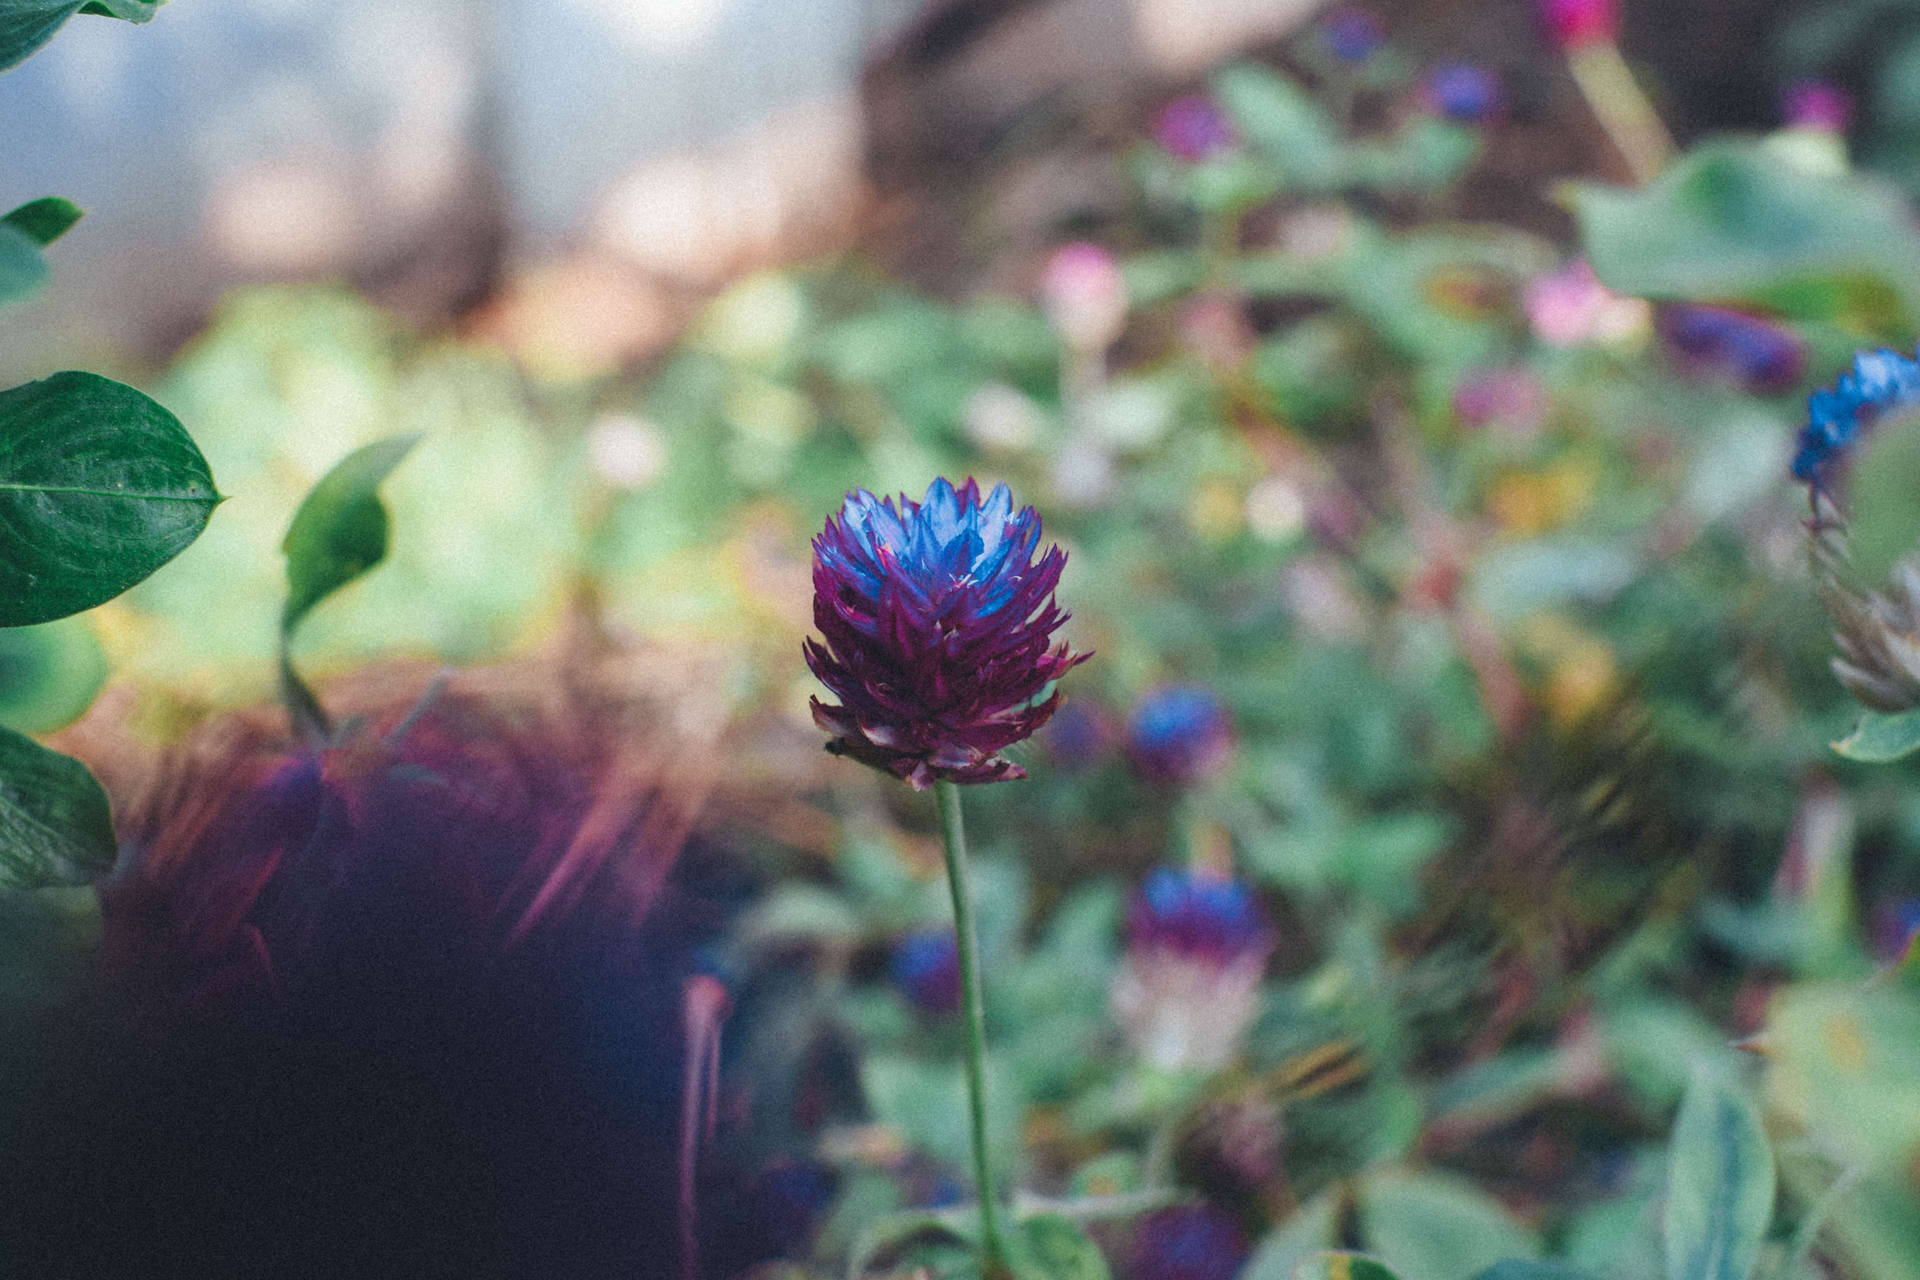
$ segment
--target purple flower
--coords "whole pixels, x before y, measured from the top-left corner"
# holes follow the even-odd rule
[[[1618,0],[1540,0],[1540,14],[1550,36],[1562,49],[1571,50],[1602,42],[1611,42],[1617,38],[1620,18]]]
[[[1150,877],[1128,913],[1128,952],[1110,990],[1114,1011],[1134,1049],[1150,1064],[1162,1070],[1215,1071],[1230,1061],[1258,1011],[1262,979],[1275,939],[1264,911],[1244,883],[1220,876],[1160,869]]]
[[[1498,113],[1501,103],[1499,81],[1484,68],[1470,62],[1452,62],[1437,67],[1428,75],[1422,90],[1422,99],[1428,110],[1446,119],[1463,124],[1485,124]]]
[[[1199,163],[1237,146],[1237,135],[1230,121],[1210,97],[1195,94],[1176,99],[1163,108],[1156,119],[1152,131],[1153,139],[1169,154],[1187,163]]]
[[[811,702],[816,723],[832,735],[828,749],[891,773],[923,791],[936,780],[977,783],[1024,777],[1026,772],[999,753],[1045,724],[1061,701],[1052,683],[1088,657],[1050,639],[1067,618],[1053,597],[1066,557],[1056,545],[1035,562],[1042,524],[1031,506],[1015,513],[1008,487],[998,484],[983,501],[971,477],[958,491],[943,477],[930,486],[922,502],[879,500],[863,489],[852,492],[814,541],[814,620],[825,641],[808,639],[803,649],[808,666],[840,703]]]
[[[1217,1208],[1205,1204],[1176,1206],[1155,1211],[1140,1219],[1134,1237],[1130,1275],[1153,1280],[1229,1280],[1238,1275],[1250,1252],[1247,1239],[1232,1216]]]
[[[1763,394],[1783,392],[1797,383],[1805,370],[1805,346],[1793,331],[1767,319],[1724,307],[1685,303],[1666,306],[1657,314],[1656,329],[1681,363],[1697,375],[1727,380],[1750,392]]]
[[[1081,700],[1064,702],[1054,717],[1040,733],[1039,739],[1051,761],[1069,772],[1080,772],[1092,768],[1109,752],[1117,735],[1110,716],[1098,706]]]
[[[1216,695],[1202,686],[1185,684],[1164,686],[1146,695],[1134,707],[1126,724],[1128,754],[1141,772],[1156,781],[1176,785],[1196,783],[1217,773],[1232,753],[1233,733],[1227,711]]]
[[[1831,488],[1832,473],[1861,434],[1884,412],[1920,404],[1920,361],[1884,349],[1857,354],[1851,369],[1830,389],[1817,390],[1809,397],[1807,425],[1800,431],[1792,467],[1793,476],[1819,492]]]
[[[928,1014],[947,1015],[958,1009],[962,993],[956,939],[951,929],[928,929],[907,934],[894,945],[889,960],[889,971],[895,986],[912,1005]]]
[[[1366,10],[1353,7],[1342,7],[1329,15],[1325,28],[1329,46],[1337,57],[1346,62],[1356,64],[1366,61],[1379,49],[1385,39],[1378,17]]]
[[[1161,868],[1152,873],[1128,914],[1129,946],[1135,950],[1167,950],[1228,964],[1247,954],[1258,952],[1263,959],[1273,942],[1271,929],[1257,900],[1244,883],[1226,877]]]
[[[1850,122],[1854,105],[1851,96],[1843,90],[1827,82],[1809,79],[1794,82],[1782,96],[1782,113],[1788,126],[1835,134],[1844,134]]]
[[[1878,903],[1871,916],[1871,936],[1875,955],[1883,963],[1893,963],[1900,960],[1920,929],[1920,899],[1904,898]]]

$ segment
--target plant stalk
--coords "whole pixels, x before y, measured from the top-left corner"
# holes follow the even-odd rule
[[[976,927],[973,919],[961,801],[957,785],[943,780],[934,783],[954,915],[965,1028],[964,1038],[970,1126],[980,1217],[980,1244],[983,1280],[991,1280],[1010,1273],[988,1143],[985,1097],[985,1024],[983,990],[978,964]]]

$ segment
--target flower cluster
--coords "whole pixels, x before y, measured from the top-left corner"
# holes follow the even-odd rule
[[[1134,1266],[1130,1274],[1162,1280],[1230,1280],[1239,1273],[1250,1252],[1246,1237],[1232,1217],[1219,1209],[1205,1204],[1173,1206],[1155,1211],[1142,1218],[1135,1231],[1132,1253]]]
[[[1500,84],[1493,74],[1477,64],[1466,62],[1450,62],[1434,68],[1423,84],[1421,94],[1423,104],[1434,114],[1460,124],[1475,125],[1487,123],[1497,115],[1501,106]]]
[[[1366,10],[1353,7],[1341,7],[1328,16],[1326,27],[1328,45],[1340,60],[1353,64],[1364,62],[1380,49],[1384,41],[1384,31],[1378,18]]]
[[[1201,685],[1181,684],[1162,687],[1144,696],[1133,708],[1126,726],[1127,753],[1137,768],[1150,779],[1167,785],[1187,785],[1203,781],[1219,772],[1233,752],[1234,736],[1228,712],[1217,696]]]
[[[921,790],[938,780],[972,784],[1024,777],[1026,772],[999,753],[1044,725],[1061,701],[1053,682],[1088,657],[1051,638],[1068,617],[1052,597],[1067,557],[1056,545],[1034,560],[1041,534],[1040,519],[1031,507],[1015,512],[1007,486],[998,485],[983,499],[972,478],[958,489],[942,477],[931,485],[922,501],[878,499],[864,490],[853,492],[814,540],[814,621],[824,640],[808,639],[803,652],[810,668],[839,702],[811,701],[815,722],[833,736],[828,749],[891,773]]]
[[[919,930],[905,935],[894,946],[889,957],[889,972],[895,986],[914,1008],[933,1015],[949,1015],[959,1008],[962,994],[957,944],[951,928]]]
[[[1756,394],[1777,393],[1790,389],[1803,375],[1806,359],[1805,345],[1793,331],[1762,317],[1724,307],[1688,303],[1670,305],[1659,312],[1655,328],[1683,366],[1697,374],[1723,379]]]
[[[1164,1070],[1216,1070],[1230,1060],[1257,1012],[1261,981],[1275,938],[1262,909],[1246,885],[1236,880],[1202,873],[1160,869],[1150,877],[1128,913],[1128,955],[1111,991],[1114,1009],[1135,1050],[1149,1063]]]
[[[1800,432],[1792,465],[1792,475],[1818,492],[1829,492],[1840,464],[1864,430],[1886,411],[1920,404],[1920,361],[1884,349],[1857,354],[1851,369],[1832,388],[1816,391],[1809,399],[1807,424]]]
[[[1158,145],[1175,158],[1188,163],[1200,163],[1237,146],[1238,138],[1232,124],[1214,101],[1205,95],[1189,95],[1174,100],[1161,110],[1153,125],[1152,134]]]

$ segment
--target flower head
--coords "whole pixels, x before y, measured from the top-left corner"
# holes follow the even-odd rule
[[[1120,336],[1128,308],[1127,286],[1112,252],[1092,242],[1073,242],[1054,250],[1043,270],[1040,287],[1043,308],[1051,325],[1069,347],[1084,352],[1101,352]]]
[[[1044,725],[1061,701],[1051,684],[1088,657],[1051,638],[1067,618],[1052,595],[1067,557],[1056,545],[1035,561],[1042,525],[1031,506],[1014,512],[1010,490],[999,484],[983,500],[972,478],[957,490],[943,477],[931,485],[922,501],[881,499],[855,490],[814,540],[814,620],[824,640],[808,639],[803,652],[810,668],[839,702],[811,701],[815,722],[833,736],[828,749],[889,772],[922,790],[936,780],[977,783],[1024,777],[1026,772],[999,753]]]
[[[1083,772],[1096,766],[1113,748],[1118,734],[1110,716],[1096,704],[1077,699],[1065,704],[1039,735],[1039,740],[1051,763],[1071,773]]]
[[[1571,50],[1602,42],[1611,42],[1617,38],[1619,26],[1618,0],[1541,0],[1540,13],[1549,35],[1563,49]]]
[[[1805,367],[1805,346],[1793,331],[1764,318],[1728,308],[1683,302],[1665,307],[1658,314],[1655,327],[1682,364],[1697,375],[1722,379],[1755,393],[1777,393],[1789,389],[1800,379]]]
[[[1136,1228],[1133,1245],[1133,1267],[1129,1274],[1161,1280],[1233,1280],[1249,1256],[1249,1245],[1242,1230],[1231,1216],[1210,1204],[1175,1206],[1157,1210],[1143,1217]]]
[[[1782,98],[1782,113],[1788,126],[1833,134],[1843,134],[1851,121],[1854,105],[1851,96],[1844,90],[1827,82],[1809,79],[1798,81],[1788,87]]]
[[[895,986],[911,1005],[929,1014],[947,1015],[959,1008],[962,993],[956,938],[951,928],[917,930],[904,936],[894,945],[889,958],[889,971]]]
[[[1201,782],[1219,772],[1232,754],[1234,735],[1225,706],[1212,691],[1200,685],[1178,684],[1161,687],[1140,699],[1129,716],[1126,729],[1128,754],[1140,771],[1155,781],[1176,785]]]
[[[1428,76],[1422,88],[1422,101],[1428,110],[1448,120],[1463,124],[1485,124],[1498,114],[1501,104],[1499,81],[1485,68],[1471,62],[1452,62],[1436,67]]]
[[[1604,286],[1584,259],[1575,259],[1559,269],[1532,279],[1525,290],[1524,306],[1535,335],[1542,341],[1557,347],[1627,343],[1645,334],[1651,309],[1644,299],[1620,296]]]
[[[1111,990],[1114,1009],[1137,1052],[1162,1070],[1214,1070],[1230,1060],[1257,1011],[1260,983],[1275,940],[1267,918],[1249,889],[1239,881],[1219,876],[1161,869],[1152,874],[1128,913],[1128,954]]]
[[[1367,61],[1384,43],[1384,33],[1379,20],[1373,13],[1356,7],[1344,6],[1329,15],[1326,25],[1326,34],[1329,46],[1337,57],[1346,62],[1356,64]]]
[[[1199,163],[1231,149],[1238,144],[1238,137],[1229,119],[1209,96],[1195,94],[1179,98],[1166,105],[1155,119],[1151,134],[1158,145],[1175,158],[1190,163]]]
[[[1807,425],[1800,431],[1791,474],[1817,491],[1829,491],[1836,472],[1859,437],[1885,412],[1920,404],[1920,362],[1887,349],[1857,354],[1851,369],[1830,389],[1815,391],[1809,400]]]

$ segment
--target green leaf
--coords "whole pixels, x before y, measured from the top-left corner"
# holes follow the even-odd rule
[[[1645,187],[1630,190],[1580,183],[1570,189],[1586,252],[1598,276],[1611,288],[1625,294],[1661,299],[1744,301],[1765,305],[1782,291],[1811,280],[1846,281],[1863,306],[1871,306],[1875,293],[1892,299],[1909,329],[1920,321],[1920,240],[1901,195],[1888,185],[1862,175],[1823,176],[1785,164],[1754,141],[1717,141],[1695,148]],[[1883,328],[1895,317],[1874,316]]]
[[[46,622],[93,607],[121,593],[173,558],[199,535],[220,499],[206,462],[176,417],[136,389],[91,373],[66,372],[0,393],[0,627]]]
[[[107,675],[106,656],[90,625],[82,618],[70,618],[38,626],[0,629],[0,725],[23,733],[49,733],[70,723],[87,709]]]
[[[52,751],[11,730],[0,728],[0,890],[81,885],[112,864],[116,848],[107,797],[99,784],[81,762]]]
[[[1262,1239],[1240,1275],[1242,1280],[1290,1280],[1303,1260],[1336,1244],[1341,1204],[1338,1192],[1330,1189],[1309,1201]]]
[[[971,1209],[957,1210],[911,1210],[885,1216],[869,1224],[855,1240],[849,1252],[847,1276],[852,1280],[865,1274],[871,1262],[882,1255],[899,1249],[920,1238],[942,1238],[974,1245],[978,1235],[977,1214]]]
[[[1920,1158],[1920,1057],[1912,1049],[1920,1040],[1920,1001],[1910,976],[1902,971],[1892,980],[1866,986],[1856,983],[1797,983],[1785,989],[1775,998],[1766,1027],[1768,1111],[1811,1135],[1821,1151],[1844,1165],[1903,1171]]]
[[[1041,1214],[1019,1222],[1013,1247],[1013,1267],[1018,1280],[1109,1280],[1110,1272],[1103,1254],[1079,1226],[1066,1217],[1055,1214]]]
[[[1291,1280],[1401,1280],[1395,1272],[1378,1259],[1365,1254],[1347,1251],[1324,1251],[1304,1259],[1293,1271]]]
[[[1844,738],[1832,744],[1833,749],[1843,757],[1865,763],[1885,763],[1901,759],[1920,748],[1920,710],[1895,713],[1863,712],[1853,731]]]
[[[1473,1280],[1592,1280],[1588,1273],[1562,1263],[1523,1259],[1508,1259],[1497,1263],[1481,1272]]]
[[[0,224],[0,305],[16,302],[31,296],[44,286],[48,277],[48,270],[37,243],[30,235],[12,226]]]
[[[25,235],[42,248],[49,245],[62,236],[84,216],[82,210],[72,202],[60,197],[44,197],[19,206],[0,218],[0,226],[7,226]]]
[[[1697,1067],[1681,1104],[1670,1151],[1664,1239],[1667,1280],[1749,1280],[1772,1214],[1775,1185],[1774,1158],[1756,1108],[1722,1070],[1704,1062]]]
[[[1311,190],[1327,190],[1340,184],[1344,171],[1342,142],[1333,121],[1324,108],[1292,81],[1268,69],[1242,63],[1222,71],[1213,79],[1213,93],[1241,133],[1276,167],[1287,183]]]
[[[1897,562],[1920,546],[1920,503],[1914,499],[1920,492],[1920,414],[1905,412],[1886,416],[1860,446],[1858,460],[1849,468],[1847,548],[1851,575],[1862,585],[1885,582]]]
[[[361,576],[383,560],[388,550],[389,516],[378,494],[379,486],[420,440],[418,432],[383,439],[357,449],[334,466],[308,494],[296,512],[281,546],[287,560],[289,591],[281,622],[283,636],[290,636],[303,617],[324,598]]]
[[[1391,1173],[1374,1177],[1364,1186],[1360,1201],[1361,1236],[1368,1250],[1390,1261],[1407,1280],[1466,1280],[1499,1260],[1536,1254],[1540,1249],[1531,1232],[1495,1200],[1463,1180],[1436,1174]]]
[[[148,22],[164,0],[0,0],[0,71],[7,70],[23,61],[50,40],[67,19],[78,13],[101,15],[138,23]]]

